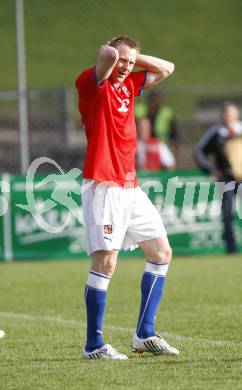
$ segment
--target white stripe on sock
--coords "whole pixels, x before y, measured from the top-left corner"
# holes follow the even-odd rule
[[[162,276],[166,276],[168,270],[169,264],[158,264],[150,262],[147,262],[146,264],[145,271],[156,275]]]
[[[144,315],[145,313],[150,299],[153,289],[158,277],[158,275],[156,275],[156,276],[150,290],[146,303],[142,316],[139,323],[137,327],[137,329],[136,333],[138,334],[140,327],[142,323],[142,321],[144,317]]]
[[[100,276],[96,274],[90,273],[89,274],[87,282],[87,286],[89,286],[93,288],[106,291],[108,287],[110,280],[106,275],[104,275],[100,274]]]

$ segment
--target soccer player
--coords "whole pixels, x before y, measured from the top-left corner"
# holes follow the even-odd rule
[[[141,283],[141,303],[137,326],[131,345],[133,351],[141,353],[145,351],[157,354],[179,354],[178,350],[167,343],[155,330],[155,319],[159,303],[161,299],[166,276],[172,254],[163,223],[158,212],[138,185],[135,169],[136,131],[134,115],[134,97],[140,95],[143,89],[151,88],[175,71],[173,63],[150,56],[141,54],[138,42],[126,36],[121,36],[100,47],[97,54],[97,64],[83,71],[75,81],[79,97],[79,107],[88,142],[86,158],[83,173],[83,189],[82,200],[88,250],[92,258],[91,267],[85,290],[85,298],[87,317],[87,339],[84,351],[84,359],[108,359],[125,360],[127,356],[119,352],[109,344],[105,344],[102,335],[103,320],[108,286],[116,265],[118,251],[122,248],[126,250],[139,245],[143,251],[147,261]],[[140,71],[132,72],[134,65],[141,67]]]

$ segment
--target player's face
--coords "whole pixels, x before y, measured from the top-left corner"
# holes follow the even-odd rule
[[[225,125],[229,127],[230,126],[234,123],[238,121],[240,116],[240,114],[237,108],[236,107],[231,105],[226,108],[222,114],[222,119]]]
[[[132,70],[135,64],[137,53],[136,49],[130,47],[126,45],[119,45],[116,49],[118,50],[119,54],[119,58],[117,63],[115,66],[111,75],[111,79],[115,82],[118,83],[122,83]]]

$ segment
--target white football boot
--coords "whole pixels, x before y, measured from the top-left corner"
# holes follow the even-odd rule
[[[174,347],[170,346],[164,339],[164,338],[159,335],[152,336],[144,339],[139,338],[136,334],[137,333],[134,333],[131,345],[132,351],[133,352],[141,353],[145,352],[149,352],[154,354],[155,355],[179,355],[179,351]]]
[[[95,351],[89,352],[88,352],[84,349],[83,357],[86,359],[101,359],[105,360],[109,359],[116,360],[126,360],[129,358],[125,355],[120,353],[109,344],[105,344],[100,348],[93,350]]]

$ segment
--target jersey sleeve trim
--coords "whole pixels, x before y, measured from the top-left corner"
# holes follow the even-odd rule
[[[143,92],[143,89],[145,85],[147,77],[147,73],[148,73],[146,69],[144,72],[144,79],[141,86],[139,90],[139,96],[141,96]]]

